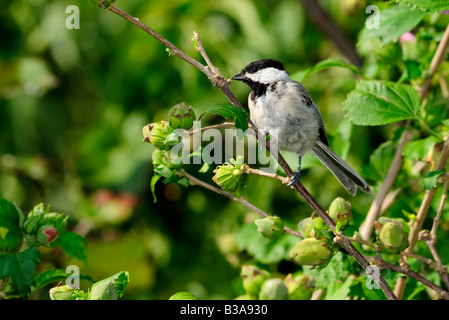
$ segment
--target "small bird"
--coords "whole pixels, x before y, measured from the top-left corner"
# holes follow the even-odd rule
[[[272,132],[278,132],[273,137],[280,150],[296,152],[299,157],[298,168],[290,179],[289,186],[295,185],[299,181],[301,170],[301,159],[307,151],[320,160],[323,165],[330,170],[351,196],[356,196],[358,186],[363,191],[370,194],[372,192],[369,186],[359,174],[334,152],[330,149],[323,121],[319,109],[306,90],[301,84],[291,79],[280,61],[269,59],[262,59],[249,64],[239,73],[230,79],[241,81],[250,86],[253,91],[249,94],[248,103],[251,120],[259,130],[265,134]]]

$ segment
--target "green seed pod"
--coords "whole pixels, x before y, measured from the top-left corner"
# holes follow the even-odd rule
[[[50,299],[53,300],[75,300],[75,290],[77,290],[65,285],[61,286],[58,286],[50,289],[49,293],[50,295]]]
[[[259,300],[284,300],[288,299],[288,290],[287,288],[281,279],[267,279],[263,284],[261,290],[259,294]]]
[[[298,224],[298,230],[300,234],[303,238],[308,238],[313,236],[312,233],[315,227],[315,225],[311,217],[309,217],[302,219]]]
[[[257,231],[261,233],[262,235],[266,237],[274,240],[278,238],[284,234],[284,225],[282,221],[279,217],[275,216],[270,216],[264,218],[255,220],[255,224],[258,226]]]
[[[338,196],[331,204],[328,211],[329,215],[334,221],[336,223],[341,223],[341,230],[345,230],[343,229],[346,228],[349,223],[351,218],[352,218],[351,207],[350,203],[346,201],[342,198]]]
[[[9,253],[14,252],[22,244],[23,238],[20,227],[14,227],[10,229],[9,229],[5,227],[0,227],[0,253],[2,252]]]
[[[315,238],[307,238],[298,242],[290,252],[289,254],[292,259],[297,263],[301,265],[319,266],[325,264],[330,261],[332,255],[332,251],[328,247],[326,243]]]
[[[167,121],[161,121],[161,122],[150,124],[144,127],[143,129],[144,141],[148,141],[152,144],[157,148],[161,150],[167,150],[171,149],[172,145],[166,145],[165,142],[168,136],[173,132],[173,128],[169,124]]]
[[[36,235],[36,239],[39,244],[42,244],[47,245],[51,243],[57,238],[58,234],[58,230],[54,227],[51,225],[42,225],[38,230]]]
[[[244,188],[245,184],[244,178],[242,176],[242,172],[239,167],[235,167],[234,165],[227,163],[223,165],[219,166],[213,171],[215,174],[212,179],[213,181],[223,189],[232,192],[237,192]]]
[[[174,129],[179,129],[177,128],[188,130],[193,126],[193,123],[196,119],[194,111],[192,110],[192,106],[188,106],[183,102],[176,105],[171,108],[168,114],[170,126]]]
[[[241,271],[241,275],[243,279],[243,286],[246,292],[252,297],[258,297],[260,291],[263,283],[268,279],[269,273],[256,267],[252,265],[243,265]]]
[[[406,248],[408,244],[407,226],[404,226],[402,219],[397,219],[381,218],[376,226],[375,224],[378,242],[379,242],[383,249],[389,253],[397,253]]]
[[[288,290],[290,300],[310,300],[314,288],[313,279],[306,275],[300,275],[295,277],[294,278],[290,272],[285,279],[284,282]]]

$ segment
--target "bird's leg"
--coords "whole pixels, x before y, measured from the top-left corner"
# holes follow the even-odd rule
[[[292,186],[296,184],[299,180],[301,172],[301,164],[302,156],[299,156],[298,167],[294,174],[290,179],[290,182],[286,185],[288,186]]]

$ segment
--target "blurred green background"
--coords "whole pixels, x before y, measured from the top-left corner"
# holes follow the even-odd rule
[[[38,271],[78,264],[81,272],[100,280],[122,270],[129,271],[130,281],[123,299],[168,299],[174,292],[187,290],[204,299],[231,299],[242,293],[239,265],[252,259],[235,245],[234,234],[255,218],[247,209],[199,187],[185,188],[176,184],[156,184],[156,204],[150,190],[152,145],[142,142],[142,126],[165,119],[170,107],[183,101],[192,106],[197,116],[213,105],[228,102],[223,94],[201,73],[177,57],[169,57],[164,46],[135,26],[114,14],[95,6],[88,0],[0,0],[0,189],[0,197],[13,201],[26,212],[39,202],[51,205],[51,210],[71,215],[70,228],[88,238],[86,248],[88,264],[66,257],[59,252],[42,250],[42,263]],[[115,5],[140,19],[188,54],[202,62],[191,41],[193,31],[198,32],[212,60],[226,78],[236,74],[249,62],[263,58],[280,59],[290,73],[301,71],[326,58],[348,59],[310,18],[300,0],[238,0],[188,1],[118,0]],[[344,68],[331,68],[312,75],[303,83],[319,106],[332,142],[340,125],[345,123],[342,103],[355,84],[355,75]],[[267,178],[250,177],[243,195],[262,209],[295,223],[312,212],[296,193]],[[319,3],[335,21],[350,43],[356,43],[358,34],[365,24],[367,3],[363,0],[342,1],[326,0]],[[354,127],[348,160],[358,170],[368,162],[369,154],[391,133],[383,128]],[[327,204],[338,195],[348,196],[331,174],[321,167],[303,171],[302,182],[320,203]],[[70,14],[65,13],[66,6],[76,4],[80,11],[80,29],[67,29],[64,24]],[[372,196],[360,195],[352,200],[354,208],[365,211],[369,206]],[[249,88],[235,82],[232,87],[245,107]],[[31,298],[48,299],[48,292],[42,289]],[[278,270],[289,270],[293,267],[283,262],[277,265]],[[364,219],[355,211],[356,224]],[[212,183],[210,174],[205,180]]]

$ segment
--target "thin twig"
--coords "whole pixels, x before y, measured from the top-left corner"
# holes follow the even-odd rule
[[[368,240],[372,234],[373,228],[373,224],[380,216],[381,211],[384,202],[387,195],[390,191],[402,166],[402,160],[403,158],[402,153],[403,149],[408,142],[412,140],[412,131],[406,129],[403,133],[400,141],[398,145],[392,162],[386,176],[384,181],[370,207],[366,217],[364,221],[361,225],[359,229],[361,235],[364,240]]]
[[[401,273],[422,283],[426,286],[430,288],[438,293],[440,297],[446,300],[449,300],[449,292],[446,291],[428,280],[424,277],[410,270],[410,268],[403,268],[399,266],[389,263],[381,259],[380,256],[366,256],[366,259],[375,265],[379,267],[389,269]]]
[[[191,181],[195,185],[197,185],[209,190],[226,197],[243,205],[255,212],[264,217],[268,217],[270,215],[256,206],[252,204],[242,197],[237,197],[233,194],[211,185],[197,178],[185,171],[185,170],[181,169],[179,174],[185,177]],[[302,238],[300,233],[284,225],[285,232],[296,236]]]
[[[447,268],[444,266],[436,249],[436,238],[433,238],[428,230],[424,230],[420,232],[420,239],[424,241],[427,245],[435,261],[436,265],[435,269],[445,284],[446,288],[448,288],[449,290],[449,277]]]
[[[279,180],[284,184],[287,184],[289,181],[290,180],[286,177],[281,176],[275,173],[273,174],[262,171],[262,170],[250,168],[248,165],[242,165],[241,170],[246,173],[249,174],[254,174],[262,176],[268,177]]]
[[[434,219],[431,231],[430,232],[430,239],[432,239],[432,241],[436,242],[437,236],[438,235],[436,235],[439,224],[444,208],[445,203],[447,198],[447,194],[449,185],[449,177],[446,177],[445,180],[443,187],[443,191],[441,196],[440,203],[438,208],[437,213]]]
[[[427,190],[422,201],[416,217],[410,230],[409,237],[409,246],[404,250],[408,253],[413,253],[419,234],[432,202],[438,188],[440,184],[437,179],[437,186],[431,190]],[[438,161],[435,168],[435,171],[439,170],[445,167],[449,154],[449,139],[444,142],[442,150]],[[407,278],[399,278],[396,284],[395,288],[395,292],[397,296],[401,298],[404,292]],[[402,264],[405,264],[405,258],[400,259]]]

